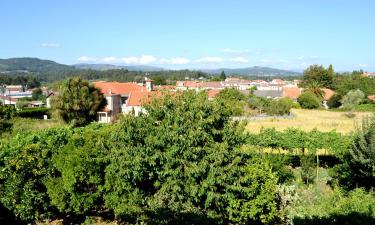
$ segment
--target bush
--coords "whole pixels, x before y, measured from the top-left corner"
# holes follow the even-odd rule
[[[28,118],[43,119],[44,115],[50,115],[49,109],[43,107],[40,107],[36,108],[25,108],[21,110],[17,111],[17,116],[23,118]]]
[[[313,94],[312,92],[306,91],[305,91],[297,99],[299,104],[300,104],[302,108],[307,109],[316,109],[320,107],[320,104],[321,102],[318,97]]]
[[[348,189],[352,189],[356,187],[363,187],[367,189],[375,188],[375,121],[375,117],[364,120],[362,123],[362,127],[357,130],[355,134],[352,142],[348,152],[345,153],[342,158],[343,163],[334,167],[334,168],[331,172],[334,179],[337,182],[342,186]]]
[[[336,94],[332,96],[327,102],[328,107],[331,108],[338,108],[341,106],[341,102],[342,96],[340,94]]]
[[[9,121],[15,116],[16,112],[15,108],[12,106],[0,106],[0,134],[7,131],[11,129],[12,125],[13,125],[12,122]]]
[[[293,106],[294,105],[293,101],[289,98],[282,98],[280,99],[271,101],[268,105],[265,110],[268,115],[277,115],[281,116],[284,115],[289,114],[290,110]]]
[[[66,144],[69,133],[69,129],[56,128],[40,132],[36,132],[26,135],[18,135],[5,144],[1,145],[0,152],[0,201],[6,208],[10,210],[19,218],[23,221],[30,222],[47,218],[55,211],[47,194],[47,190],[44,184],[46,180],[54,171],[52,164],[52,155],[58,152],[60,148]]]

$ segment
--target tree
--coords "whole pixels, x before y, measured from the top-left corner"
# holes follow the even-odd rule
[[[333,68],[329,69],[331,71],[326,70],[322,65],[318,65],[314,64],[316,65],[312,65],[305,70],[304,71],[302,81],[302,86],[306,87],[309,83],[314,82],[316,82],[323,87],[331,88],[333,84],[333,77],[331,73],[333,73]]]
[[[297,100],[299,104],[300,104],[302,108],[309,109],[315,109],[320,107],[320,105],[321,101],[316,96],[314,93],[308,91],[304,91],[298,98]]]
[[[67,144],[58,151],[52,158],[53,165],[57,172],[50,176],[45,183],[48,195],[50,197],[52,205],[56,206],[62,214],[72,214],[81,215],[91,211],[100,211],[103,207],[103,199],[104,171],[106,164],[105,156],[108,151],[108,145],[106,142],[109,138],[110,130],[106,129],[102,124],[94,124],[75,130],[73,135],[69,137]]]
[[[11,129],[12,125],[11,119],[16,115],[16,111],[14,107],[15,106],[3,105],[5,106],[0,105],[0,134]]]
[[[42,100],[44,96],[41,88],[36,88],[32,90],[32,99],[35,100]]]
[[[65,80],[59,85],[58,90],[58,94],[52,99],[51,104],[52,108],[62,120],[75,126],[82,126],[96,119],[97,112],[106,105],[106,100],[100,90],[87,82],[78,78],[70,78]]]
[[[327,102],[328,107],[331,108],[337,108],[341,106],[342,105],[341,102],[342,97],[341,95],[336,93],[336,94],[333,95]]]
[[[239,224],[258,223],[272,223],[277,215],[277,201],[276,188],[277,178],[267,163],[253,158],[251,154],[242,151],[241,146],[245,140],[242,126],[230,120],[230,115],[219,101],[208,101],[206,93],[185,92],[180,94],[157,99],[146,106],[147,113],[138,117],[126,116],[115,126],[112,137],[109,155],[111,156],[106,172],[105,194],[104,198],[107,207],[114,212],[117,217],[140,223],[152,220],[156,223],[173,224],[208,224],[235,223]]]
[[[20,219],[27,222],[34,222],[40,219],[45,219],[52,215],[55,211],[47,194],[47,189],[44,184],[46,180],[54,171],[52,164],[52,155],[58,152],[61,147],[65,145],[68,137],[71,133],[71,130],[67,128],[55,128],[42,131],[31,132],[30,134],[17,135],[8,142],[4,144],[0,145],[0,201],[6,208],[10,210]]]
[[[348,189],[352,189],[356,187],[363,187],[367,189],[375,188],[375,117],[371,117],[373,118],[364,119],[361,127],[357,129],[350,147],[349,146],[349,151],[346,152],[342,158],[343,163],[334,167],[333,171],[333,178],[342,186]]]
[[[227,110],[231,112],[231,114],[235,116],[239,116],[243,114],[244,110],[245,102],[245,95],[240,91],[236,89],[232,88],[224,88],[226,89],[220,91],[218,95],[215,99],[215,101],[219,102],[224,105]]]
[[[224,71],[222,71],[220,75],[220,79],[224,81],[226,79],[226,75]]]
[[[351,112],[353,111],[355,107],[363,101],[365,96],[363,92],[361,90],[357,89],[358,90],[352,90],[347,93],[341,100],[341,101],[343,108]]]
[[[334,79],[334,70],[332,64],[330,64],[327,70],[327,77],[328,81],[329,81],[331,82],[329,87],[332,87]]]

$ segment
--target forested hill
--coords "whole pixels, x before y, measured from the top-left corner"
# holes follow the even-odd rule
[[[225,68],[209,70],[202,70],[202,71],[213,74],[218,74],[222,71],[229,75],[232,74],[247,76],[297,76],[301,75],[301,73],[293,71],[288,70],[284,70],[267,67],[253,66],[254,67],[238,68],[231,69],[229,68]]]
[[[228,75],[240,75],[249,77],[254,75],[260,77],[269,76],[278,77],[295,76],[301,75],[294,72],[263,67],[255,67],[240,69],[224,69],[200,71],[201,70],[165,70],[159,67],[143,66],[119,66],[107,64],[88,64],[68,65],[60,64],[50,60],[44,60],[36,58],[12,58],[8,59],[0,59],[0,83],[11,84],[29,84],[29,86],[35,86],[37,82],[52,83],[70,77],[77,76],[87,80],[103,80],[124,82],[143,81],[146,71],[152,79],[155,80],[155,84],[165,84],[169,81],[183,80],[187,77],[195,79],[202,77],[209,78],[213,76],[218,76],[223,70]]]
[[[35,73],[43,73],[53,71],[65,71],[74,70],[74,67],[62,64],[60,64],[50,60],[44,60],[36,58],[30,58],[27,57],[23,58],[18,58],[0,59],[0,72],[6,73],[6,72],[10,73],[14,72]]]

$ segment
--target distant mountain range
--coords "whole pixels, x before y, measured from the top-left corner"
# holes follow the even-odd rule
[[[75,68],[82,69],[103,70],[118,69],[126,69],[130,71],[142,71],[147,72],[156,71],[160,71],[164,70],[163,68],[150,66],[141,65],[135,66],[123,66],[108,64],[75,64],[73,65]]]
[[[0,59],[0,72],[23,72],[27,73],[32,72],[40,73],[47,72],[53,70],[57,71],[70,70],[74,70],[74,68],[70,66],[62,64],[60,64],[50,60],[44,60],[36,58],[31,58],[25,57],[23,58],[18,58]]]
[[[140,71],[147,72],[169,70],[164,68],[149,66],[140,65],[138,66],[123,66],[107,64],[84,64],[66,65],[54,62],[50,60],[44,60],[36,58],[32,58],[24,57],[25,58],[20,58],[0,59],[0,73],[21,73],[19,72],[28,73],[45,73],[55,71],[65,71],[84,70],[89,69],[101,71],[113,69],[126,69],[130,71]],[[230,69],[231,68],[209,69],[196,69],[206,73],[215,74],[220,74],[222,70],[228,75],[233,75],[233,74],[245,76],[296,76],[301,75],[301,73],[293,71],[277,69],[273,68],[265,67],[253,66],[255,67],[240,68]]]
[[[284,70],[267,67],[266,67],[252,66],[254,67],[240,68],[236,68],[232,69],[228,68],[224,68],[209,70],[203,70],[201,71],[213,74],[218,74],[222,72],[223,71],[228,75],[234,74],[238,75],[249,76],[296,76],[301,75],[301,73],[293,71],[288,70]]]

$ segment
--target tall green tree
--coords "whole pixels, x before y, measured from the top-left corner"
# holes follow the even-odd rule
[[[80,78],[70,78],[63,81],[58,87],[58,94],[52,99],[51,106],[52,108],[62,120],[75,126],[83,126],[96,119],[98,111],[106,105],[106,100],[100,90],[92,85],[85,81]]]
[[[343,163],[335,167],[333,171],[333,176],[336,181],[345,188],[352,189],[356,187],[363,187],[367,189],[375,188],[375,117],[368,119],[364,119],[361,127],[357,129],[352,143],[348,151],[344,155],[342,159]]]
[[[222,71],[220,75],[220,79],[224,81],[226,79],[226,75],[224,71]]]
[[[206,93],[185,92],[153,101],[150,105],[146,107],[148,113],[135,118],[131,116],[126,117],[116,125],[115,136],[108,142],[113,144],[109,153],[111,158],[106,169],[105,200],[107,207],[112,210],[118,218],[123,218],[137,222],[149,222],[154,218],[158,224],[206,224],[235,223],[239,224],[258,223],[272,223],[277,215],[277,203],[276,188],[277,178],[267,163],[255,159],[248,153],[243,152],[241,146],[245,140],[242,126],[230,120],[230,115],[219,101],[208,101]]]
[[[302,86],[304,87],[308,86],[311,82],[316,82],[323,87],[330,88],[334,85],[333,84],[334,78],[332,74],[333,72],[333,68],[325,69],[322,65],[318,65],[314,64],[316,65],[311,65],[311,66],[304,70],[303,75],[302,82]]]

